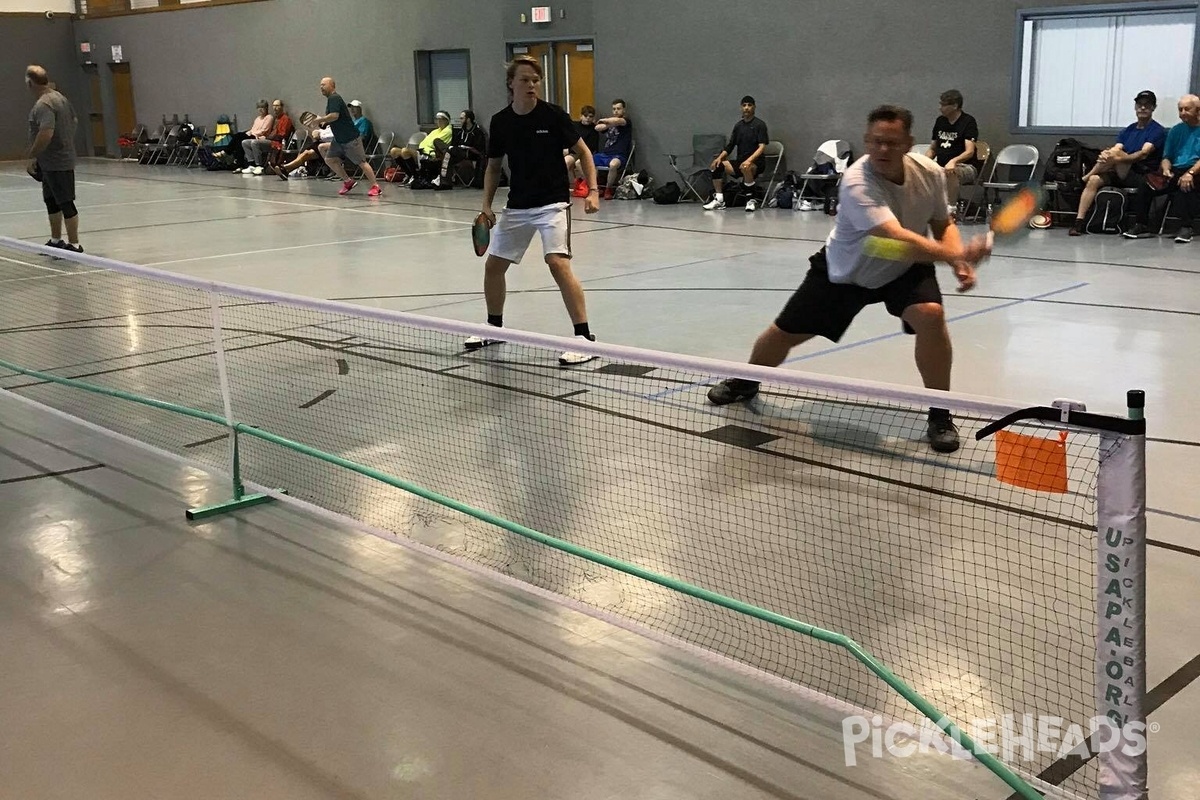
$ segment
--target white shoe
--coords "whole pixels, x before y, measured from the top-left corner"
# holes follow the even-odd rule
[[[240,174],[244,171],[243,170],[242,168],[236,168],[232,171],[233,173],[234,174]]]
[[[299,179],[302,178],[307,177],[307,173],[301,168],[297,168],[289,173],[289,178]]]
[[[802,200],[799,205],[799,211],[814,211],[817,207],[816,203],[810,200]]]
[[[253,174],[256,176],[260,176],[264,174],[264,167],[260,166],[253,167]]]
[[[715,210],[722,210],[727,208],[723,199],[718,200],[715,197],[701,207],[706,211]]]
[[[745,213],[753,213],[757,209],[758,205],[758,201],[753,199],[747,201],[745,208]]]
[[[497,339],[485,338],[477,336],[468,337],[464,342],[464,349],[468,351],[473,351],[497,344],[502,344],[503,340]]]
[[[597,355],[567,351],[560,354],[559,359],[560,365],[569,366],[581,365],[597,358]],[[589,336],[580,336],[579,338],[590,342],[595,341],[595,335]]]

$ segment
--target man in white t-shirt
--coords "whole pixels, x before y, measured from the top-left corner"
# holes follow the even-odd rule
[[[991,251],[984,237],[964,245],[947,209],[945,171],[929,158],[907,153],[913,144],[911,111],[887,104],[870,112],[865,140],[867,155],[847,170],[840,183],[838,216],[824,248],[810,258],[810,272],[772,325],[757,338],[749,363],[773,367],[783,363],[791,349],[818,335],[837,342],[860,311],[870,304],[882,302],[889,313],[903,320],[905,333],[915,334],[915,360],[926,388],[950,390],[952,348],[933,262],[946,261],[952,266],[961,292],[974,288],[974,266]],[[929,409],[928,434],[933,450],[952,453],[959,447],[959,436],[947,409]],[[717,406],[750,399],[758,393],[758,382],[729,378],[710,389],[708,399]],[[908,260],[887,260],[863,255],[863,244],[869,235],[903,242]]]

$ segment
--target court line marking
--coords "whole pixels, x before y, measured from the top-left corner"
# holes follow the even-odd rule
[[[378,210],[355,208],[350,208],[292,201],[286,201],[263,198],[221,195],[216,199],[224,199],[254,202],[278,204],[334,211],[338,211],[401,218],[416,219],[469,227],[474,223],[471,222],[462,222],[435,217],[422,216],[410,214],[394,213]]]
[[[454,230],[443,230],[427,231],[343,240],[280,247],[179,259],[146,263],[141,266],[154,267],[208,260],[237,257],[302,249],[368,242],[412,237],[453,233]]]
[[[1067,292],[1087,286],[1085,281],[1076,284],[1047,292],[994,305],[946,318],[947,323],[959,321]],[[785,360],[781,366],[795,363],[892,339],[906,335],[902,330],[889,333],[846,344],[841,344],[801,355]],[[719,378],[711,378],[706,381],[694,383],[661,391],[650,395],[645,395],[643,399],[654,400],[718,382]]]
[[[0,256],[0,260],[58,274],[76,274],[74,271],[55,268],[5,256]]]
[[[155,200],[132,201],[121,203],[108,203],[100,205],[77,206],[78,210],[83,211],[148,204],[172,203],[190,201],[198,201],[202,198],[209,198],[209,192],[197,192],[188,196]],[[0,215],[35,214],[46,214],[44,207],[26,210],[2,211]]]

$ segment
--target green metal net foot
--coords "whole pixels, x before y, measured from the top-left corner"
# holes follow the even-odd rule
[[[186,517],[189,521],[202,519],[270,502],[276,498],[266,494],[252,494],[229,500],[225,502],[186,510]],[[283,489],[278,491],[285,493]]]

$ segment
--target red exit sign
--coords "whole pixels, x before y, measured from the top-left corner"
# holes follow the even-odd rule
[[[531,18],[533,23],[547,23],[551,22],[551,7],[533,7],[531,10]]]

